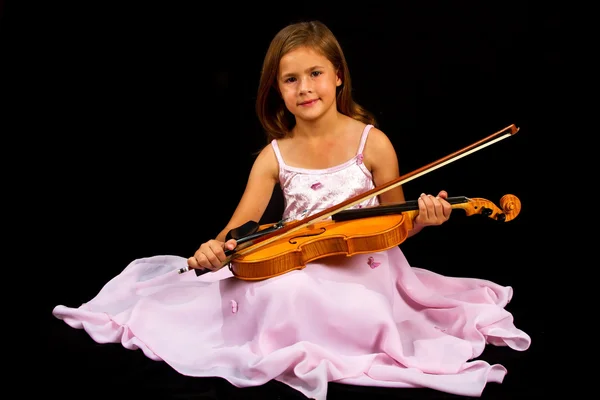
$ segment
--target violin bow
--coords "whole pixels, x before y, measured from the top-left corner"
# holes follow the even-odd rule
[[[226,251],[227,257],[222,266],[229,264],[233,258],[244,255],[275,241],[285,234],[292,233],[329,217],[337,213],[360,203],[366,199],[376,196],[394,188],[404,184],[464,157],[516,134],[520,130],[513,123],[505,128],[478,141],[464,148],[439,159],[411,172],[361,194],[353,197],[335,206],[325,209],[320,212],[300,220],[289,223],[280,228],[267,233],[244,243],[232,250]]]

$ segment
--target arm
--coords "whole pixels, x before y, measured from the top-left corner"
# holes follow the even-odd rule
[[[224,242],[226,234],[231,230],[251,220],[258,222],[267,208],[273,192],[274,187],[278,179],[278,167],[276,159],[271,146],[266,146],[257,157],[250,172],[247,184],[244,192],[230,220],[223,230],[217,235],[216,239]]]
[[[272,147],[268,145],[260,152],[251,169],[245,190],[230,220],[221,232],[213,239],[202,244],[192,257],[188,258],[188,265],[193,268],[218,270],[225,259],[224,248],[231,249],[235,248],[235,240],[231,239],[227,243],[223,243],[227,234],[231,229],[236,228],[251,220],[259,221],[267,207],[278,179],[278,165]]]
[[[364,158],[365,164],[371,171],[375,185],[379,186],[395,179],[400,176],[397,156],[394,148],[388,137],[380,129],[372,128],[368,137],[364,152]],[[418,198],[419,208],[419,213],[413,222],[413,229],[409,232],[408,237],[410,237],[421,231],[425,226],[432,225],[438,225],[444,222],[449,218],[451,211],[451,206],[446,200],[448,194],[444,191],[440,191],[437,197],[423,194]],[[379,199],[381,204],[404,202],[405,199],[402,186],[389,190],[379,195]]]

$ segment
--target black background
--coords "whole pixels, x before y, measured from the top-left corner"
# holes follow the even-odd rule
[[[176,375],[168,367],[115,345],[96,345],[84,334],[51,317],[52,308],[59,304],[76,306],[90,299],[133,259],[162,254],[191,256],[199,244],[218,233],[232,213],[244,189],[254,155],[266,142],[253,109],[262,60],[271,38],[286,24],[303,19],[319,19],[328,25],[340,41],[350,67],[355,99],[375,114],[381,128],[395,144],[402,173],[408,173],[514,123],[520,130],[516,135],[408,183],[404,188],[407,199],[444,189],[452,196],[484,197],[497,205],[504,194],[515,194],[523,203],[519,217],[505,224],[481,217],[465,217],[459,209],[444,226],[429,228],[401,245],[411,263],[443,274],[483,278],[514,287],[515,295],[509,306],[517,326],[533,336],[531,349],[521,354],[509,349],[486,350],[487,361],[500,361],[510,369],[503,385],[491,385],[485,392],[503,398],[542,391],[529,373],[543,364],[545,335],[539,288],[546,275],[539,257],[545,245],[534,239],[541,236],[538,190],[542,163],[536,139],[559,129],[540,118],[540,108],[550,117],[551,89],[546,85],[560,61],[560,14],[546,5],[523,2],[404,2],[344,4],[308,3],[245,4],[184,2],[47,2],[33,9],[8,1],[3,6],[2,37],[12,75],[4,75],[15,90],[12,105],[27,105],[19,137],[30,145],[36,162],[31,171],[36,193],[44,193],[44,201],[35,204],[38,226],[29,242],[29,252],[45,251],[44,264],[53,269],[42,282],[41,320],[48,335],[48,362],[55,377],[63,382],[72,374],[81,381],[121,390],[144,386],[152,393],[210,393],[211,388]],[[280,193],[276,191],[266,219],[274,221],[281,210]],[[373,396],[399,396],[398,391],[355,389]],[[233,398],[259,392],[226,390],[226,384],[214,383]],[[332,395],[349,396],[353,389],[333,386]],[[284,390],[276,384],[258,397]],[[425,390],[432,398],[441,394]]]

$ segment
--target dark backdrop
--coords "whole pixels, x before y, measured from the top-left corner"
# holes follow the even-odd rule
[[[514,194],[522,201],[522,211],[514,221],[502,224],[486,218],[465,217],[459,209],[445,226],[427,229],[401,246],[413,265],[450,275],[480,277],[513,287],[516,293],[509,307],[515,314],[516,325],[532,335],[533,343],[525,363],[506,378],[517,380],[543,356],[538,348],[545,341],[537,286],[545,278],[534,239],[539,233],[535,190],[539,169],[534,139],[549,131],[533,111],[546,102],[549,91],[543,83],[560,57],[555,34],[559,18],[552,10],[525,2],[400,2],[377,5],[372,2],[349,5],[313,3],[244,4],[184,2],[115,2],[47,3],[36,9],[22,11],[9,1],[4,7],[3,38],[16,56],[25,56],[26,62],[12,62],[22,75],[35,110],[28,118],[37,125],[35,136],[26,139],[36,143],[40,162],[34,171],[46,201],[35,208],[42,216],[33,240],[44,249],[52,273],[43,280],[42,320],[53,325],[57,336],[70,335],[71,328],[53,320],[51,309],[58,304],[76,306],[92,298],[108,280],[136,258],[162,254],[191,256],[201,242],[215,235],[224,226],[242,194],[255,153],[266,143],[253,109],[262,59],[272,36],[286,24],[302,19],[320,19],[331,28],[343,47],[350,68],[356,100],[377,115],[379,126],[395,144],[402,173],[408,173],[514,123],[521,130],[514,136],[406,184],[405,192],[408,199],[445,189],[452,196],[484,197],[497,205],[504,194]],[[48,340],[57,364],[69,345],[52,338]],[[280,193],[276,190],[268,216],[274,220],[281,209]],[[15,44],[27,35],[26,45]]]

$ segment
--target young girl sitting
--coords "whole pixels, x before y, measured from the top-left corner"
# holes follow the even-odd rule
[[[233,251],[238,244],[235,239],[226,240],[227,233],[249,221],[259,221],[268,206],[275,185],[280,184],[285,197],[283,221],[301,220],[399,177],[398,159],[389,139],[376,127],[372,115],[353,101],[350,74],[340,45],[328,28],[318,21],[288,25],[273,38],[264,61],[257,99],[257,114],[270,140],[251,168],[245,192],[228,224],[216,237],[200,245],[193,257],[157,256],[134,260],[122,272],[106,284],[93,300],[76,308],[58,305],[52,313],[74,328],[84,328],[97,343],[119,342],[129,349],[140,349],[150,358],[166,362],[181,374],[198,377],[222,377],[238,387],[258,386],[272,380],[283,382],[312,399],[326,399],[328,382],[357,385],[405,388],[424,387],[467,396],[480,396],[488,382],[503,382],[505,367],[476,359],[488,344],[527,350],[531,337],[514,326],[511,314],[504,308],[512,297],[512,288],[481,279],[449,277],[411,266],[398,246],[377,253],[322,258],[298,269],[265,280],[249,281],[236,278],[226,265],[225,250]],[[445,190],[435,196],[422,194],[418,200],[419,210],[409,237],[429,226],[443,224],[452,214]],[[405,201],[401,186],[365,200],[353,208]],[[198,276],[192,272],[178,273],[187,268],[210,272]]]

